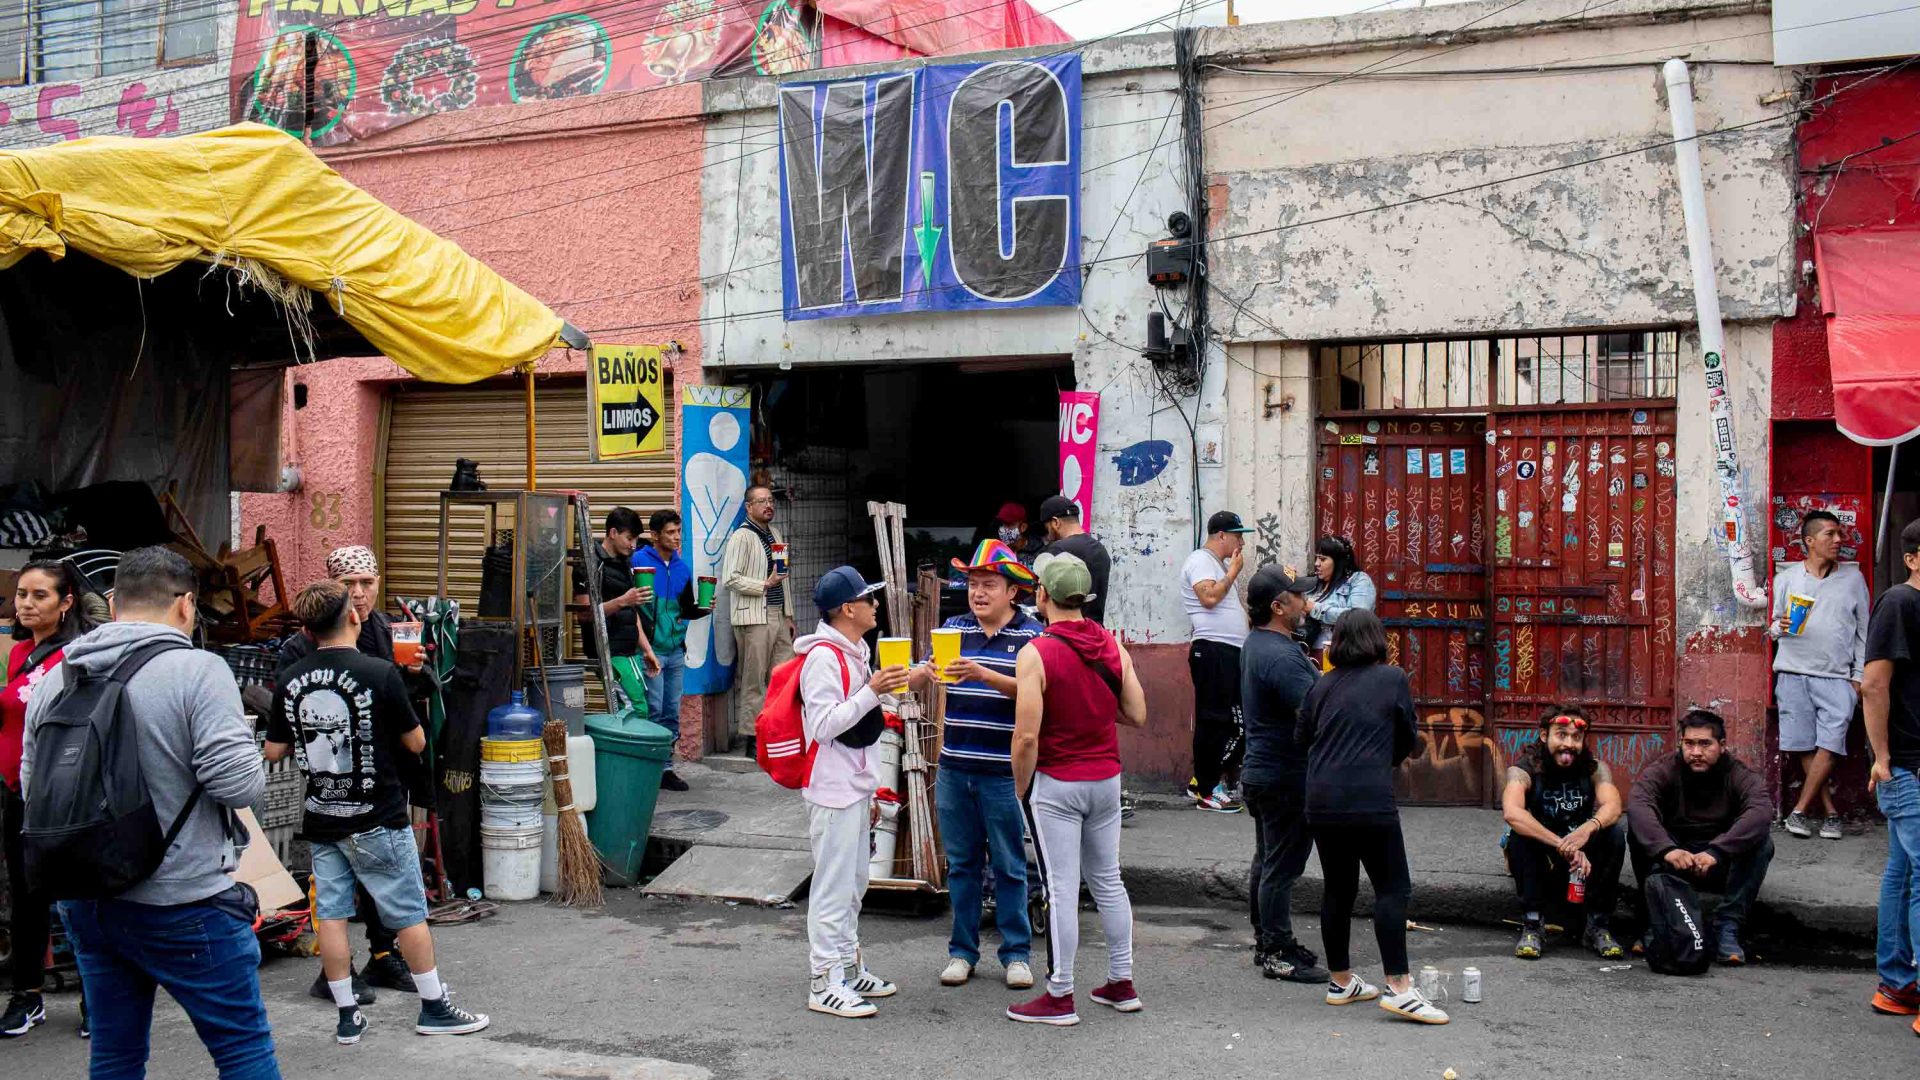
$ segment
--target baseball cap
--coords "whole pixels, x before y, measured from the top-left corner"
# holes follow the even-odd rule
[[[1252,532],[1252,529],[1243,525],[1242,520],[1238,514],[1230,511],[1217,511],[1209,517],[1207,532],[1209,536],[1221,533],[1229,533],[1242,534]]]
[[[1084,603],[1097,599],[1098,594],[1094,593],[1091,574],[1085,562],[1075,555],[1060,553],[1047,558],[1038,568],[1039,583],[1047,590],[1050,597],[1060,601],[1077,601]]]
[[[858,571],[849,566],[840,566],[826,573],[816,582],[812,596],[815,607],[824,617],[828,617],[843,605],[876,593],[885,588],[885,583],[868,584]]]
[[[1081,514],[1078,505],[1072,500],[1062,495],[1055,495],[1047,498],[1040,504],[1038,520],[1043,523],[1057,519],[1080,520]]]
[[[1267,609],[1283,593],[1307,594],[1320,584],[1316,578],[1293,578],[1280,565],[1270,564],[1259,569],[1249,583],[1247,596],[1249,608],[1257,612]]]

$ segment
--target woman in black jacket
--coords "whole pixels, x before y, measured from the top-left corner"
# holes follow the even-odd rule
[[[1411,884],[1394,792],[1394,771],[1413,749],[1417,727],[1408,681],[1403,670],[1387,663],[1387,641],[1381,621],[1369,610],[1357,609],[1342,614],[1334,625],[1329,656],[1334,668],[1310,690],[1300,713],[1298,738],[1309,750],[1305,810],[1325,875],[1322,927],[1326,963],[1332,974],[1325,1001],[1334,1006],[1378,999],[1380,1007],[1403,1018],[1426,1024],[1447,1024],[1449,1017],[1412,985],[1406,940],[1406,913]],[[1362,865],[1374,889],[1373,924],[1387,978],[1387,994],[1352,973],[1349,952],[1352,912]]]

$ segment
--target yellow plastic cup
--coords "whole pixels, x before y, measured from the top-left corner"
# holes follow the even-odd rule
[[[940,677],[942,682],[951,683],[959,680],[947,678],[944,672],[948,665],[960,658],[962,630],[941,628],[931,631],[932,655],[936,670],[941,673]]]
[[[1788,597],[1788,622],[1787,635],[1797,636],[1803,633],[1807,619],[1815,603],[1816,598],[1791,592]]]
[[[878,643],[878,661],[882,669],[894,667],[912,667],[912,642],[910,638],[896,637],[881,637]]]

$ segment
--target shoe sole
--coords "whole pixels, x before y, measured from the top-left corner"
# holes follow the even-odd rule
[[[1869,1003],[1872,1011],[1880,1015],[1895,1016],[1911,1016],[1920,1015],[1920,1007],[1901,1006],[1888,1003],[1884,1005],[1882,999],[1876,998]]]
[[[1792,827],[1788,827],[1784,830],[1790,835],[1802,839],[1808,839],[1813,837],[1814,833],[1810,830],[1796,830]]]
[[[1378,1000],[1380,995],[1377,989],[1369,993],[1357,996],[1327,997],[1325,1003],[1335,1007]]]
[[[841,1010],[820,1003],[809,1002],[807,1008],[812,1011],[840,1018],[858,1019],[871,1017],[877,1014],[877,1009],[871,1007],[865,1010]]]
[[[336,1040],[339,1045],[353,1045],[357,1044],[361,1037],[360,1035],[346,1036],[340,1036],[336,1035]]]
[[[1110,1008],[1122,1013],[1132,1013],[1144,1010],[1144,1004],[1137,998],[1119,1002],[1111,1001],[1089,994],[1090,999],[1099,1004]]]
[[[897,985],[892,985],[884,988],[869,990],[855,990],[861,997],[867,999],[893,997],[898,991]]]
[[[1442,1026],[1450,1023],[1450,1017],[1440,1018],[1425,1017],[1404,1011],[1389,1004],[1384,1000],[1380,1000],[1380,1006],[1383,1010],[1400,1019],[1429,1026]]]
[[[1514,954],[1515,958],[1530,961],[1537,960],[1541,958],[1543,954],[1541,951],[1526,951],[1516,950]]]
[[[1008,989],[1017,990],[1028,990],[1033,988],[1035,984],[1034,980],[1030,978],[1025,980],[1007,980],[1005,985]]]
[[[1327,980],[1327,976],[1323,974],[1304,975],[1296,970],[1296,972],[1277,977],[1282,981],[1306,985],[1313,984],[1324,984]]]
[[[0,1038],[17,1038],[22,1037],[29,1033],[33,1027],[46,1023],[46,1015],[43,1009],[38,1012],[29,1015],[24,1025],[16,1029],[8,1029],[0,1032]]]
[[[1076,1026],[1080,1021],[1077,1013],[1058,1017],[1032,1017],[1020,1015],[1010,1009],[1005,1012],[1008,1018],[1017,1022],[1055,1026]]]
[[[416,1033],[425,1036],[448,1035],[464,1035],[476,1033],[486,1029],[490,1024],[490,1018],[472,1024],[449,1027],[432,1027],[416,1024]]]
[[[1222,814],[1236,814],[1241,812],[1240,807],[1212,807],[1196,804],[1197,808],[1207,812]]]
[[[967,974],[957,979],[953,979],[944,974],[939,979],[940,985],[948,987],[957,987],[965,985],[970,980],[972,973],[970,969]]]

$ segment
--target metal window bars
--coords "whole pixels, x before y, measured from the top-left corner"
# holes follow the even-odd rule
[[[1670,328],[1573,334],[1421,339],[1377,342],[1328,343],[1316,346],[1314,368],[1322,413],[1395,411],[1476,412],[1496,407],[1597,404],[1615,402],[1670,399],[1676,395],[1679,360],[1679,332]]]

